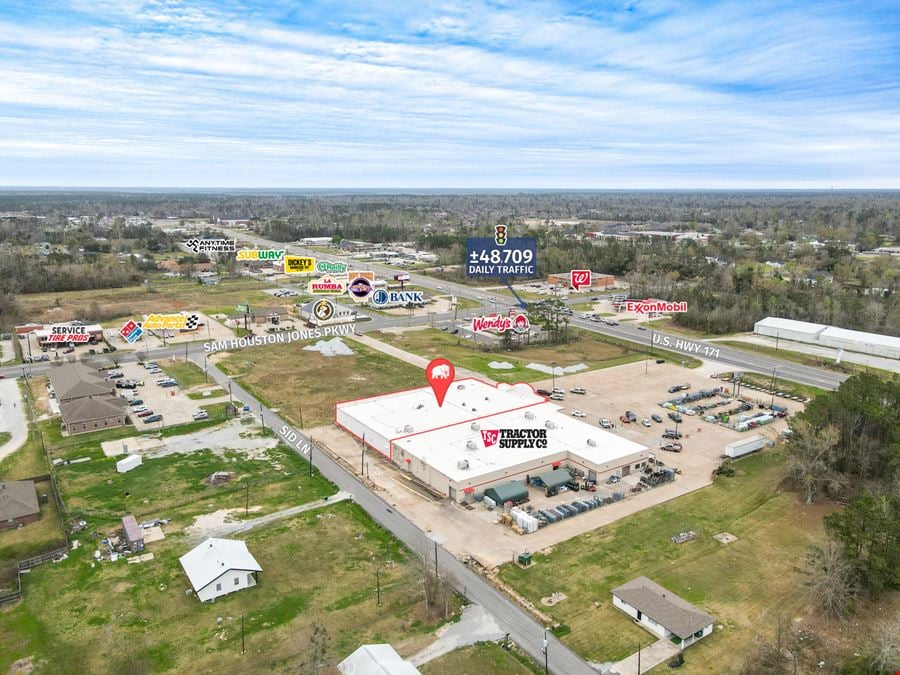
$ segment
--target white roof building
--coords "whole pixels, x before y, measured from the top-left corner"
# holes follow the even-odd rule
[[[209,601],[221,596],[256,585],[258,579],[257,574],[263,570],[243,541],[209,538],[179,559],[195,593],[201,601]]]
[[[464,501],[467,495],[482,492],[490,487],[550,470],[564,464],[581,468],[590,480],[614,474],[628,475],[635,465],[649,457],[648,448],[559,412],[561,407],[535,393],[529,384],[488,384],[473,378],[453,381],[442,407],[438,406],[430,386],[340,403],[335,407],[337,424],[438,491],[457,501]]]
[[[773,317],[768,317],[755,323],[754,332],[758,334],[788,340],[879,356],[900,359],[900,337],[857,331],[826,325]]]
[[[338,664],[338,670],[343,675],[419,675],[420,671],[408,661],[404,660],[394,649],[390,644],[373,644],[371,645],[363,645]]]

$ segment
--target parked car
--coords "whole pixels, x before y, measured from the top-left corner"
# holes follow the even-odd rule
[[[130,405],[135,406],[139,406],[143,404],[143,400],[141,399],[133,399],[130,401]]]
[[[682,438],[683,434],[674,430],[666,429],[663,434],[663,437],[669,439],[673,439],[677,440]]]
[[[178,386],[176,381],[168,381],[163,383],[162,382],[159,386],[163,388],[169,388]]]
[[[683,384],[671,386],[668,390],[669,393],[673,393],[684,390],[690,389],[691,385],[688,383]]]
[[[554,392],[549,397],[551,400],[560,401],[564,400],[564,395],[559,393]]]
[[[665,451],[676,452],[681,452],[682,448],[682,444],[678,442],[672,442],[661,445],[661,449]]]
[[[665,363],[665,360],[663,359],[656,359],[656,364],[661,364]]]
[[[619,419],[624,424],[628,424],[631,422],[630,421],[625,415],[621,415]]]
[[[202,420],[209,419],[209,415],[207,411],[202,410],[193,414],[192,417],[195,420]]]
[[[587,415],[583,412],[579,410],[575,410],[570,414],[575,417],[581,418],[585,418],[586,416]]]
[[[578,394],[586,394],[586,390],[584,388],[580,387],[575,387],[577,388],[570,389],[571,393]]]
[[[652,420],[657,423],[662,423],[663,419],[660,415],[656,414],[652,414],[651,417]]]
[[[636,414],[632,411],[629,410],[625,412],[625,416],[627,417],[630,422],[636,422],[637,420]]]
[[[125,381],[117,381],[115,387],[122,389],[135,389],[136,385],[133,383]]]
[[[149,423],[158,422],[162,420],[162,415],[156,414],[155,415],[151,415],[144,418],[144,420],[143,420],[145,424]]]
[[[599,420],[599,424],[602,428],[607,429],[609,429],[613,427],[612,423],[609,419],[603,418]]]
[[[147,417],[152,415],[155,413],[151,410],[147,409],[137,413],[138,418],[139,417]]]
[[[637,329],[642,331],[646,331],[647,330],[645,326],[638,326]]]
[[[537,388],[536,393],[540,395],[549,397],[552,393],[548,390],[544,389],[538,389]]]
[[[675,411],[670,411],[668,414],[668,418],[675,422],[680,423],[683,421],[683,418],[680,413],[679,413]]]
[[[148,407],[141,404],[144,402],[141,401],[137,402],[132,402],[132,413],[136,414],[148,410]]]
[[[619,482],[621,478],[617,475],[612,475],[605,481],[609,484],[615,484]]]
[[[641,420],[641,424],[645,427],[650,427],[651,425],[650,419],[644,418]]]
[[[75,349],[74,347],[69,347],[65,349],[64,348],[63,353],[67,354],[72,353],[76,350]]]

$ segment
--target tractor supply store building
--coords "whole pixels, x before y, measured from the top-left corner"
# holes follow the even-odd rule
[[[439,407],[429,386],[340,403],[336,404],[336,424],[434,489],[457,502],[470,502],[488,489],[567,466],[580,469],[588,479],[602,482],[612,475],[627,476],[651,456],[648,448],[595,427],[559,412],[559,407],[540,396],[527,384],[493,386],[473,378],[454,381],[447,393],[443,406]]]

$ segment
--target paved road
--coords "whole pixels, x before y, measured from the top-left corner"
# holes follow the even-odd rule
[[[26,442],[28,433],[27,422],[23,408],[23,402],[17,380],[13,379],[0,380],[0,432],[9,432],[11,436],[10,440],[4,444],[0,445],[0,460],[11,454]]]
[[[715,361],[738,370],[748,370],[770,375],[777,368],[776,376],[825,389],[836,389],[847,376],[774,358],[708,342],[660,332],[654,331],[657,346],[670,350]],[[513,298],[499,293],[436,279],[411,272],[409,283],[477,301],[483,305],[489,304],[503,312],[516,304]],[[648,345],[650,340],[649,332],[630,325],[609,326],[572,316],[570,323],[583,329]],[[267,240],[252,233],[217,228],[229,236],[270,248],[284,248],[292,253],[308,255],[313,257],[327,255],[300,246]],[[343,260],[351,266],[362,267],[388,278],[398,273],[397,269],[365,261],[356,261],[337,252],[326,256],[330,258]],[[393,325],[405,325],[405,320],[392,319]],[[381,321],[377,321],[374,325],[381,325]]]
[[[415,525],[369,489],[315,446],[306,435],[289,425],[270,409],[257,403],[257,408],[262,410],[265,422],[284,439],[288,433],[298,440],[288,443],[300,454],[305,456],[301,449],[312,444],[312,459],[317,470],[354,499],[374,520],[387,529],[412,550],[426,555],[432,565],[436,549],[440,572],[455,580],[458,591],[493,615],[502,630],[509,633],[514,641],[536,661],[543,662],[543,627],[515,603],[506,597],[489,582],[432,541]],[[548,661],[551,672],[561,675],[596,674],[588,664],[550,634],[548,640]],[[209,363],[210,378],[227,390],[229,377]],[[257,400],[232,379],[232,391],[242,401]],[[192,359],[202,367],[202,358],[195,355]]]

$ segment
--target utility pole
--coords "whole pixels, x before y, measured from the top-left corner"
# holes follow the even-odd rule
[[[229,378],[228,388],[229,394],[229,402],[230,406],[233,406],[232,393],[232,382]]]
[[[249,482],[245,487],[245,518],[249,513],[249,486],[250,488]]]
[[[312,478],[313,476],[313,447],[312,440],[310,437],[309,450],[309,477]]]
[[[770,410],[774,406],[775,390],[776,375],[777,369],[777,365],[773,370],[772,380],[771,384],[772,394],[770,406]]]
[[[548,645],[547,630],[545,627],[544,632],[542,651],[544,656],[544,659],[545,675],[549,675],[548,658]]]
[[[207,359],[208,355],[204,353],[204,369],[205,383],[208,384],[208,378]]]
[[[438,544],[436,540],[434,543],[434,556],[435,574],[436,581],[439,575],[438,572]]]
[[[557,366],[557,364],[558,363],[554,362],[551,364],[552,368],[552,386],[554,390],[555,388],[555,373]]]
[[[380,569],[376,566],[376,584],[377,602],[377,606],[381,606],[380,580]]]
[[[641,644],[642,643],[638,642],[637,663],[637,675],[641,675]]]
[[[649,361],[651,358],[652,347],[653,341],[653,331],[651,328],[650,336],[650,340],[648,344],[647,357],[645,363],[645,375],[648,373]]]
[[[360,471],[361,477],[364,473],[364,461],[366,449],[365,442],[365,434],[363,434],[362,442],[361,457],[361,462]]]
[[[263,407],[261,402],[260,401],[259,405],[261,424],[264,434],[266,429],[264,419],[264,412]]]
[[[244,614],[242,611],[241,616],[241,653],[242,655],[246,653],[245,646],[245,642],[244,619]]]
[[[300,421],[300,426],[302,430],[304,427],[302,412],[302,405],[299,401],[298,404],[298,409]]]

